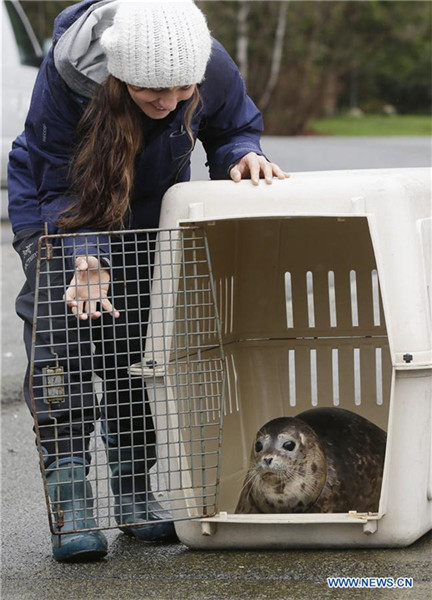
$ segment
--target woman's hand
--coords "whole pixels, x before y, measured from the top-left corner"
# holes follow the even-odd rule
[[[251,178],[253,185],[259,185],[259,178],[264,178],[267,184],[271,184],[273,177],[277,177],[279,179],[284,179],[290,177],[290,175],[282,170],[279,166],[274,163],[269,162],[264,156],[260,156],[253,152],[247,154],[236,163],[230,170],[230,177],[234,182],[238,182],[243,178]]]
[[[113,306],[107,297],[110,280],[110,275],[108,270],[101,267],[98,259],[93,256],[85,257],[81,256],[76,259],[75,264],[76,271],[63,297],[67,304],[71,309],[73,314],[78,316],[80,320],[87,320],[89,316],[93,319],[101,318],[102,309],[113,314],[115,318],[119,318],[119,313]],[[98,304],[100,305],[100,310],[96,309]]]

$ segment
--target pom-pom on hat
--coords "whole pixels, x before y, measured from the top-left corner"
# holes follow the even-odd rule
[[[127,84],[145,88],[169,88],[202,82],[211,50],[211,38],[204,15],[191,0],[166,0],[158,1],[136,0],[134,1],[121,1],[114,18],[113,25],[106,29],[101,38],[101,44],[107,57],[107,66],[109,73]]]

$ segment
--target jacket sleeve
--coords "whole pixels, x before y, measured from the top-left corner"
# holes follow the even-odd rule
[[[214,40],[211,58],[206,71],[205,79],[200,89],[203,100],[204,112],[198,137],[203,143],[207,156],[211,179],[228,179],[230,168],[247,153],[252,152],[263,155],[260,145],[260,138],[263,128],[263,123],[261,114],[251,99],[247,96],[244,82],[234,62],[219,42]]]
[[[42,65],[36,81],[31,103],[25,126],[25,132],[32,173],[37,191],[41,219],[48,224],[50,233],[61,233],[57,226],[57,221],[60,215],[70,204],[73,199],[71,195],[69,171],[76,137],[76,129],[86,104],[86,100],[74,95],[62,80],[48,56]],[[95,236],[86,236],[66,238],[65,245],[67,255],[76,255],[107,252],[106,240],[99,238],[99,245]]]

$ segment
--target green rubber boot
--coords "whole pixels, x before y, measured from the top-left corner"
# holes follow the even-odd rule
[[[123,533],[144,541],[160,541],[177,540],[172,517],[155,498],[150,488],[148,475],[146,473],[146,463],[143,449],[119,448],[117,442],[117,436],[105,433],[102,431],[111,473],[110,483],[115,499],[115,519]],[[142,525],[130,525],[142,522]],[[128,527],[120,527],[123,525],[129,525]]]
[[[52,549],[54,558],[58,561],[67,562],[90,561],[102,559],[107,553],[107,541],[104,535],[99,531],[75,531],[77,530],[97,527],[93,514],[93,499],[91,485],[86,479],[86,471],[83,465],[63,459],[48,468],[46,474],[49,496],[52,504],[52,508],[55,518],[55,528],[61,535],[52,535]]]

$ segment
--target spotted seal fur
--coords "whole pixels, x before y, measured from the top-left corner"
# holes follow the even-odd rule
[[[361,512],[376,512],[378,508],[382,479],[386,441],[386,433],[368,420],[350,411],[338,408],[314,408],[301,413],[295,417],[280,417],[266,423],[258,432],[252,448],[251,462],[235,512],[240,513],[323,513],[356,511]]]

